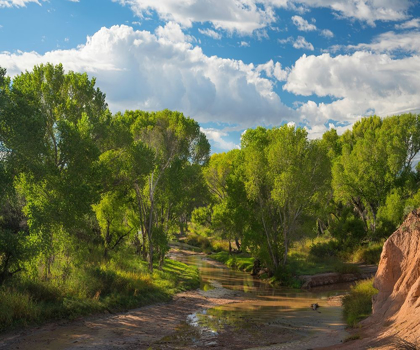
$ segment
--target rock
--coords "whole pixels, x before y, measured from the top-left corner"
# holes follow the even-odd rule
[[[351,274],[329,273],[322,273],[324,274],[308,275],[298,276],[303,282],[302,289],[309,289],[315,287],[340,283],[355,281],[362,278],[360,274]]]
[[[378,289],[379,293],[374,297],[373,304],[373,313],[371,317],[366,320],[366,324],[381,324],[386,329],[380,337],[389,337],[396,336],[412,342],[416,342],[420,333],[420,221],[419,217],[420,213],[420,209],[412,212],[398,230],[393,233],[385,243],[382,253],[377,273],[374,282],[374,287]]]

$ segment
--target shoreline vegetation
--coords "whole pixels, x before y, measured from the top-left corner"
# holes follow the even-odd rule
[[[150,275],[147,263],[138,259],[127,259],[122,252],[114,257],[110,263],[97,265],[88,263],[77,268],[69,279],[54,279],[46,281],[22,278],[6,284],[0,288],[0,332],[18,327],[42,324],[46,322],[66,319],[71,320],[84,316],[100,313],[114,313],[171,300],[174,295],[180,292],[198,288],[200,284],[198,269],[173,260],[167,259],[161,269],[157,268]]]

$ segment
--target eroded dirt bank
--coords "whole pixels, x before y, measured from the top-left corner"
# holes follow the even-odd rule
[[[362,328],[353,332],[360,334],[361,339],[344,345],[339,349],[396,349],[399,341],[405,341],[420,346],[420,208],[409,214],[407,218],[397,231],[393,233],[385,243],[378,269],[373,285],[380,291],[373,299],[373,312],[371,316],[361,323]]]

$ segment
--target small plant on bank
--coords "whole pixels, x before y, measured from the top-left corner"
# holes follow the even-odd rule
[[[355,284],[351,289],[350,293],[343,298],[343,311],[344,317],[346,321],[349,326],[354,327],[362,320],[370,315],[372,311],[372,297],[379,292],[373,286],[373,279],[368,280],[360,281]]]
[[[361,336],[358,334],[353,334],[355,335],[351,335],[345,338],[343,342],[345,343],[350,341],[357,340],[361,339]]]

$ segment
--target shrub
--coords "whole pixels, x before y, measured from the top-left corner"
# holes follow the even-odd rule
[[[315,260],[329,258],[337,256],[340,250],[340,246],[338,242],[334,240],[329,240],[331,241],[317,243],[310,246],[309,255],[312,259],[317,259]]]
[[[334,271],[338,273],[345,274],[358,274],[360,273],[360,269],[357,265],[353,264],[338,262],[334,265]]]
[[[383,247],[383,243],[373,243],[368,246],[359,248],[355,253],[353,259],[356,262],[362,262],[368,264],[379,264],[379,262],[381,254]]]
[[[351,288],[350,293],[343,298],[343,311],[344,317],[348,325],[354,328],[358,322],[367,317],[371,314],[372,310],[372,297],[378,292],[373,286],[373,279],[368,280],[359,281]]]
[[[38,319],[39,313],[37,307],[29,294],[10,289],[2,289],[0,292],[0,330],[4,330],[15,325],[25,325]]]

